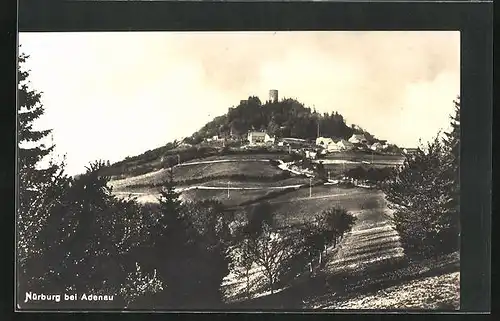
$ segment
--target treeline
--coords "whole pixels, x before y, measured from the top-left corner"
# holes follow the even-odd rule
[[[200,143],[204,138],[219,135],[226,135],[231,133],[235,136],[244,136],[250,130],[264,130],[272,136],[283,137],[294,137],[308,139],[315,139],[317,136],[318,124],[322,136],[344,138],[348,139],[354,133],[364,133],[373,139],[373,136],[369,133],[356,126],[350,126],[346,125],[343,116],[336,112],[321,114],[307,107],[298,101],[293,99],[287,99],[277,102],[266,102],[263,104],[258,97],[249,97],[249,99],[230,109],[226,115],[217,117],[191,136],[187,141],[194,144]]]

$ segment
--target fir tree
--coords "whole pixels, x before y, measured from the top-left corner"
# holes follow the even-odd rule
[[[445,169],[443,174],[443,178],[447,183],[448,197],[448,201],[445,205],[445,210],[443,214],[443,220],[442,225],[447,227],[446,231],[447,231],[446,235],[443,235],[443,246],[447,247],[447,244],[459,244],[460,224],[460,98],[458,97],[454,102],[455,107],[454,114],[451,118],[450,124],[452,128],[450,132],[445,133],[444,144],[447,151],[445,158]]]
[[[168,178],[164,183],[160,191],[160,199],[159,197],[160,210],[162,214],[162,219],[166,222],[171,218],[175,217],[179,212],[181,204],[180,197],[181,193],[177,192],[175,189],[175,185],[172,167],[168,172]]]
[[[170,169],[166,180],[160,190],[158,219],[151,230],[151,252],[149,265],[157,268],[159,278],[164,285],[164,289],[159,297],[161,301],[157,303],[166,306],[179,306],[186,303],[186,299],[190,294],[185,285],[186,279],[191,273],[189,272],[194,268],[189,259],[193,257],[194,248],[192,235],[193,231],[189,221],[182,210],[183,205],[180,199],[180,193],[175,190],[175,184],[172,169]]]
[[[62,194],[68,183],[68,179],[64,174],[64,163],[60,164],[50,161],[46,166],[42,166],[41,161],[52,153],[54,146],[46,146],[43,142],[51,132],[51,130],[35,130],[35,123],[44,113],[44,108],[41,102],[41,93],[31,88],[29,80],[29,71],[23,67],[29,56],[21,54],[19,58],[18,77],[18,149],[19,199],[17,214],[17,258],[19,266],[19,286],[34,289],[34,283],[40,283],[44,278],[45,271],[41,271],[37,263],[46,251],[47,243],[39,237],[42,231],[47,225],[47,221],[53,208],[61,203]]]
[[[460,129],[459,102],[455,101],[455,114],[452,118],[452,131],[442,140],[438,136],[424,147],[419,148],[415,154],[407,157],[403,166],[396,174],[393,179],[384,184],[383,188],[390,205],[395,211],[393,220],[400,236],[403,247],[407,255],[419,258],[438,255],[456,251],[459,247],[459,163]]]
[[[444,144],[449,149],[448,158],[448,178],[450,179],[451,199],[449,206],[457,212],[460,213],[460,99],[459,97],[454,101],[455,109],[455,114],[449,118],[451,118],[451,131],[445,134]]]

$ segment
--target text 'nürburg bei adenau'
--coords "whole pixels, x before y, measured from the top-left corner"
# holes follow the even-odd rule
[[[24,303],[32,301],[32,302],[37,301],[47,301],[60,302],[61,300],[66,301],[113,301],[113,295],[106,295],[84,294],[79,295],[77,294],[39,294],[31,292],[26,292]]]

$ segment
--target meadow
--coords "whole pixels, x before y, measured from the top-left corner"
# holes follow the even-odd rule
[[[212,177],[215,179],[220,176],[241,175],[252,177],[262,177],[270,179],[279,175],[283,175],[283,171],[267,162],[263,158],[258,161],[246,161],[244,160],[223,162],[205,163],[187,163],[174,167],[173,172],[174,181],[179,181],[200,180]],[[125,189],[136,185],[143,186],[155,186],[162,183],[170,176],[170,169],[161,169],[152,172],[136,176],[119,179],[115,179],[109,182],[117,191]],[[205,158],[204,162],[209,161],[216,161],[221,159],[206,160]]]

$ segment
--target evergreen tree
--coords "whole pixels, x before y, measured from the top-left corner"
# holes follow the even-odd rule
[[[446,163],[443,178],[447,184],[448,197],[448,201],[445,205],[445,210],[443,214],[443,222],[440,223],[446,227],[446,233],[443,232],[443,240],[441,244],[445,247],[445,251],[448,243],[450,244],[451,250],[456,249],[455,245],[459,243],[460,225],[460,98],[458,97],[454,102],[454,115],[450,117],[451,119],[451,132],[445,134],[444,144],[447,151],[445,155],[445,161]]]
[[[46,146],[43,142],[51,132],[51,130],[35,130],[35,122],[44,114],[44,108],[41,102],[41,94],[30,87],[29,76],[29,71],[25,70],[24,65],[29,56],[21,54],[19,58],[18,81],[18,147],[19,201],[17,211],[17,253],[19,285],[22,289],[27,288],[36,289],[34,284],[40,284],[44,279],[44,271],[40,270],[36,263],[46,252],[45,244],[40,238],[41,231],[45,228],[52,209],[60,203],[63,192],[68,183],[68,179],[64,172],[64,163],[58,164],[52,161],[48,162],[46,166],[42,166],[42,160],[52,153],[54,146]]]
[[[165,306],[173,306],[178,307],[185,303],[190,294],[186,283],[193,267],[191,260],[195,252],[192,228],[188,219],[182,209],[183,205],[180,199],[180,193],[175,190],[175,186],[172,169],[168,177],[161,188],[160,192],[158,212],[156,221],[151,230],[150,251],[147,261],[144,265],[156,268],[158,272],[158,276],[164,286],[162,291],[158,298],[160,301],[154,304]]]
[[[459,213],[460,211],[460,98],[454,101],[455,109],[455,114],[449,118],[451,118],[451,126],[452,128],[450,132],[445,134],[444,144],[449,149],[448,156],[448,172],[446,173],[450,181],[451,199],[448,205],[450,209]]]
[[[435,256],[457,250],[459,245],[458,238],[458,231],[459,213],[456,209],[453,200],[453,194],[457,181],[457,177],[450,174],[450,151],[437,136],[434,140],[428,143],[426,148],[420,147],[415,154],[407,157],[403,166],[397,173],[395,177],[382,187],[391,208],[395,209],[393,221],[400,237],[403,248],[408,256],[416,258]]]
[[[169,219],[175,218],[180,209],[181,205],[180,197],[181,193],[175,190],[175,185],[173,173],[173,169],[168,170],[168,178],[164,183],[160,191],[160,199],[159,197],[160,210],[162,213],[162,219],[166,224]]]
[[[183,286],[186,287],[189,294],[189,300],[194,308],[213,308],[221,305],[223,300],[222,296],[221,287],[224,277],[229,274],[229,268],[232,261],[229,249],[232,241],[232,236],[229,227],[232,221],[232,215],[226,212],[223,205],[219,201],[211,200],[206,200],[193,203],[189,203],[184,206],[184,210],[191,224],[192,228],[191,238],[195,244],[192,254],[190,258],[192,267],[191,274],[187,275]]]

